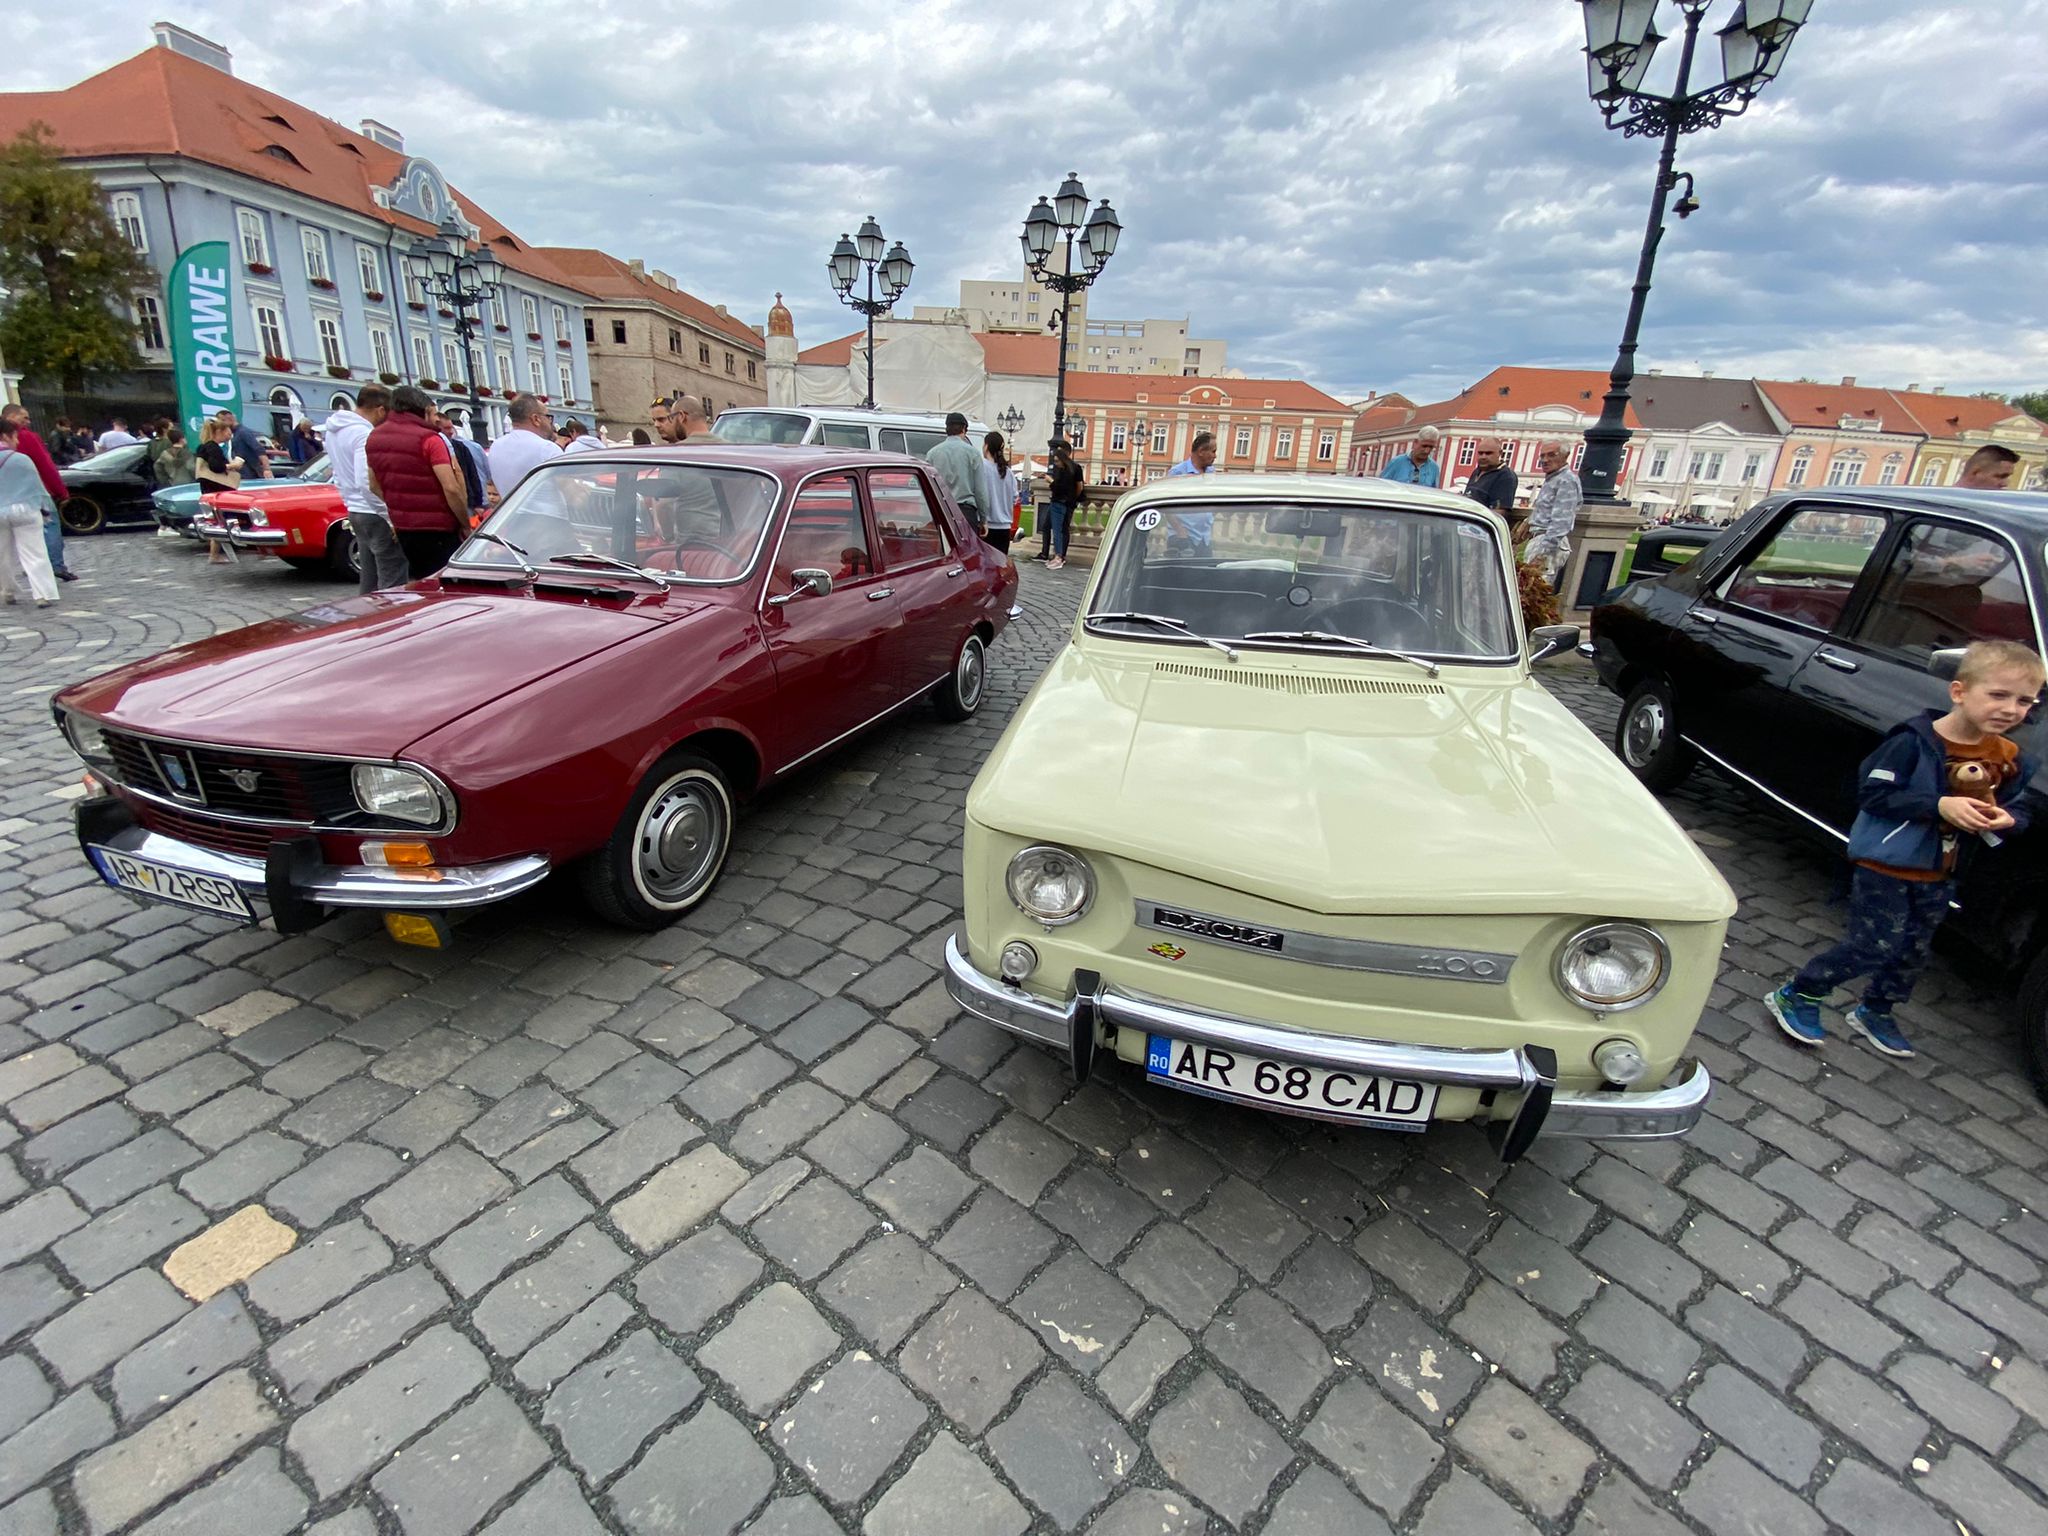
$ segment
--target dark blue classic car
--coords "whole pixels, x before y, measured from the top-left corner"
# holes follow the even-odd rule
[[[1702,759],[1756,789],[1811,827],[1844,841],[1855,814],[1856,767],[1892,725],[1926,708],[1947,708],[1947,681],[1962,647],[1979,638],[2020,641],[2042,652],[2044,596],[2048,596],[2048,495],[1913,488],[1813,488],[1782,492],[1763,501],[1676,571],[1631,583],[1593,611],[1589,651],[1605,684],[1623,699],[1614,748],[1642,782],[1656,791],[1672,788]],[[2048,1100],[2048,859],[2048,769],[2028,785],[2036,828],[1995,848],[1966,846],[1949,930],[2008,973],[2018,988],[2024,1055],[2037,1087]],[[2038,709],[2015,736],[2037,760],[2048,761],[2048,733]]]

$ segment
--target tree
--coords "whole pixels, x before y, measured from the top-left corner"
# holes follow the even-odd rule
[[[0,150],[0,283],[12,292],[0,322],[0,349],[12,367],[27,375],[57,378],[67,393],[82,393],[90,379],[138,367],[136,326],[127,309],[136,294],[157,288],[155,271],[122,234],[105,208],[98,184],[91,176],[63,165],[52,148],[49,125],[37,121]]]
[[[2048,421],[2048,390],[2010,396],[2007,402],[2015,408],[2044,421]]]

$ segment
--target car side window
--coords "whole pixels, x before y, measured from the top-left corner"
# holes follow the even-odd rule
[[[827,423],[822,426],[822,443],[827,446],[862,449],[867,449],[870,445],[867,425],[856,423]]]
[[[873,508],[884,568],[893,569],[946,555],[949,543],[923,478],[912,470],[869,470],[867,482]]]
[[[796,587],[794,572],[800,569],[825,570],[838,582],[872,574],[873,561],[852,474],[821,476],[807,483],[793,503],[768,586],[771,593],[787,593]]]
[[[909,451],[907,440],[901,428],[878,428],[878,439],[879,447],[882,451],[904,453]]]
[[[906,451],[920,458],[925,457],[930,450],[945,439],[945,434],[938,430],[923,431],[909,428],[905,433]]]
[[[1923,520],[1912,525],[1894,550],[1855,638],[1863,645],[1917,667],[1924,666],[1935,651],[1992,639],[2036,644],[2037,637],[2016,555],[2005,541],[1988,532]]]
[[[1723,584],[1720,593],[1723,602],[1827,632],[1836,626],[1860,577],[1887,526],[1883,515],[1822,506],[1804,507],[1782,524],[1761,550],[1745,561]]]

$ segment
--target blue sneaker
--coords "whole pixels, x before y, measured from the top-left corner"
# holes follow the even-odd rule
[[[1859,1004],[1848,1013],[1847,1020],[1880,1054],[1899,1059],[1912,1059],[1916,1052],[1891,1015],[1879,1013],[1867,1005]]]
[[[1766,1006],[1785,1034],[1795,1042],[1804,1045],[1818,1045],[1826,1039],[1826,1032],[1820,1016],[1821,999],[1797,993],[1789,983],[1768,994],[1764,1000]]]

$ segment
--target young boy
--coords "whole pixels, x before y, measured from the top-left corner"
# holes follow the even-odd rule
[[[1909,996],[1927,960],[1935,930],[1947,913],[1959,835],[1973,833],[1993,845],[2026,823],[2019,799],[2036,766],[2006,735],[2023,722],[2044,687],[2044,663],[2032,649],[2009,641],[1980,641],[1967,647],[1949,690],[1952,706],[1944,715],[1930,710],[1895,727],[1859,768],[1858,815],[1847,847],[1853,870],[1849,930],[1844,940],[1809,961],[1790,982],[1769,994],[1764,1002],[1784,1033],[1800,1044],[1816,1045],[1826,1038],[1819,1007],[1834,987],[1862,974],[1870,978],[1863,1000],[1846,1015],[1850,1024],[1884,1055],[1909,1059],[1915,1052],[1893,1017],[1893,1008]],[[1980,785],[1985,799],[1955,790]]]

